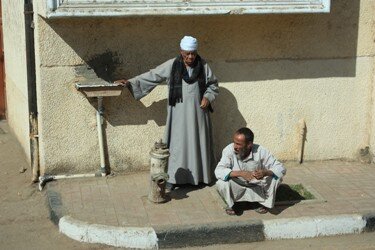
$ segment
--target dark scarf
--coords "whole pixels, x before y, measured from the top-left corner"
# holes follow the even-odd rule
[[[201,57],[197,54],[193,67],[192,65],[193,71],[190,78],[181,54],[174,60],[172,67],[169,86],[169,106],[175,106],[176,102],[183,102],[182,91],[182,78],[187,84],[192,84],[198,81],[200,93],[200,99],[202,100],[204,94],[207,88],[206,85],[206,81],[205,72]],[[211,111],[211,106],[209,106],[209,110]]]

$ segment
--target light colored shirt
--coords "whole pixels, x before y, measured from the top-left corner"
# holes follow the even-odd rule
[[[286,174],[286,170],[282,163],[277,160],[267,149],[257,144],[253,144],[252,150],[248,156],[244,160],[238,159],[235,153],[234,148],[234,144],[232,143],[223,149],[221,159],[217,166],[215,170],[215,174],[216,178],[226,181],[229,179],[229,176],[232,171],[241,171],[243,170],[252,171],[260,169],[267,169],[272,171],[274,175],[280,178]]]

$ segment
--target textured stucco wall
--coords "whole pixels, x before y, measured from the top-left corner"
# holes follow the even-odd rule
[[[24,8],[23,1],[6,0],[2,0],[2,10],[4,49],[6,94],[7,108],[7,120],[11,128],[18,139],[29,160],[30,158],[29,135],[28,108],[28,101],[27,78],[26,62],[25,39]]]
[[[78,70],[87,65],[95,68],[100,62],[110,65],[111,79],[129,78],[154,67],[177,54],[179,41],[184,34],[196,35],[200,42],[200,54],[207,59],[220,81],[221,93],[214,107],[213,118],[216,156],[220,156],[222,148],[231,141],[232,132],[241,126],[249,126],[255,133],[256,141],[267,147],[279,158],[285,160],[295,160],[298,148],[296,127],[301,119],[306,120],[307,134],[304,159],[311,160],[342,158],[355,159],[359,149],[374,142],[372,133],[374,52],[374,0],[355,1],[340,0],[332,2],[332,11],[328,14],[270,15],[172,17],[146,17],[101,19],[37,20],[38,40],[37,52],[41,64],[38,73],[38,96],[41,164],[42,170],[59,173],[93,171],[99,167],[99,161],[95,114],[96,102],[88,100],[74,88]],[[106,137],[109,163],[113,171],[135,170],[147,167],[149,159],[148,153],[152,143],[162,137],[165,123],[167,87],[162,84],[140,102],[134,101],[126,90],[120,97],[105,98],[106,116]]]

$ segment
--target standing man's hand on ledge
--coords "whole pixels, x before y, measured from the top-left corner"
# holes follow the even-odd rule
[[[122,79],[114,81],[114,83],[120,84],[126,87],[127,87],[131,84],[130,83],[128,80],[124,79]]]

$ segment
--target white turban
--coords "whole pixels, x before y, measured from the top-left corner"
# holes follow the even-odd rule
[[[197,50],[198,46],[198,42],[196,38],[189,36],[185,36],[181,39],[180,46],[181,50],[188,51],[193,51]]]

